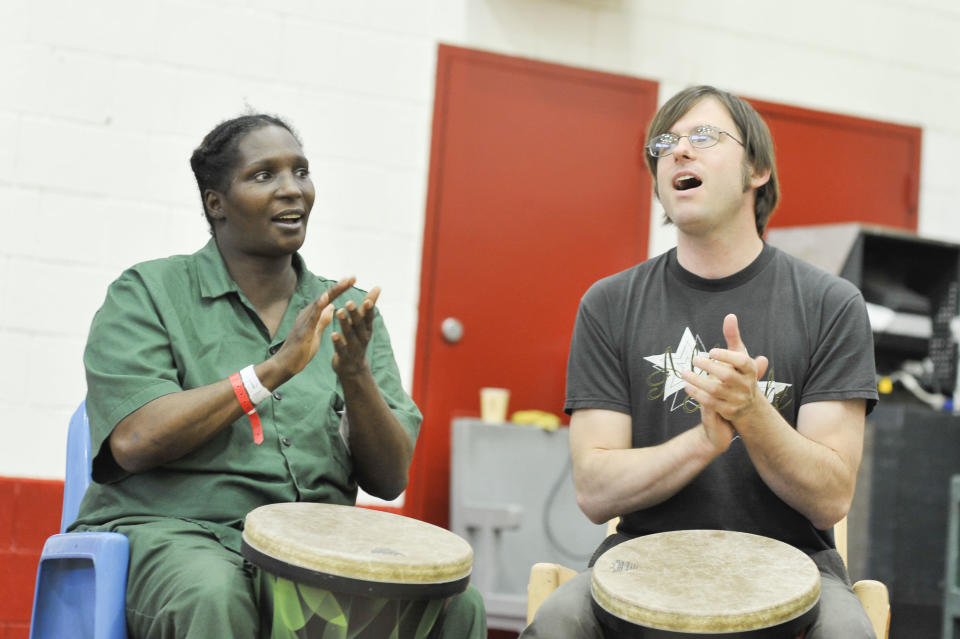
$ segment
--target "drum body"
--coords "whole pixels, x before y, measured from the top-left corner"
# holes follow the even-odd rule
[[[427,639],[450,596],[466,590],[472,565],[473,551],[464,539],[442,528],[394,514],[354,507],[326,504],[286,503],[264,506],[251,511],[245,519],[242,549],[245,558],[260,569],[261,591],[272,600],[272,618],[262,620],[272,627],[271,639]]]
[[[714,637],[726,639],[791,639],[799,636],[815,617],[819,605],[820,573],[815,564],[805,553],[783,542],[752,534],[713,530],[687,530],[648,535],[619,544],[601,555],[594,566],[591,591],[594,612],[612,637],[669,639]]]

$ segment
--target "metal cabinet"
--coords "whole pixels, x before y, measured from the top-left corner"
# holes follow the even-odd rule
[[[485,423],[474,419],[455,419],[452,426],[450,523],[452,531],[467,539],[475,549],[472,583],[484,596],[490,628],[521,630],[526,624],[526,591],[531,565],[541,561],[557,562],[578,570],[585,568],[588,558],[605,537],[605,527],[592,524],[577,507],[572,487],[567,428],[560,428],[552,432],[530,426]]]

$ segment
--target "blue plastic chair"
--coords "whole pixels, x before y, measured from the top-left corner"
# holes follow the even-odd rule
[[[126,536],[118,533],[84,532],[64,533],[65,529],[76,518],[82,498],[91,480],[92,461],[89,422],[83,401],[71,417],[68,434],[65,487],[61,523],[61,533],[48,538],[43,548],[38,568],[30,635],[30,639],[61,639],[67,637],[82,639],[127,639],[124,605],[129,557],[129,544]]]

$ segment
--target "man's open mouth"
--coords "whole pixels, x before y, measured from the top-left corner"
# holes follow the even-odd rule
[[[693,175],[683,175],[676,178],[673,183],[674,188],[681,191],[688,190],[699,186],[703,183],[700,179]]]

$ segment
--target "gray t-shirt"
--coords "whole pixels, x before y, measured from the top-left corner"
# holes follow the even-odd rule
[[[695,354],[726,345],[722,332],[723,318],[731,312],[738,316],[741,338],[752,356],[765,355],[771,362],[760,384],[764,394],[794,428],[800,405],[810,402],[864,398],[869,412],[877,400],[872,336],[862,295],[852,283],[822,271],[767,244],[756,260],[742,271],[722,279],[704,279],[684,270],[677,262],[675,249],[594,284],[581,300],[569,356],[565,411],[594,408],[624,412],[632,417],[632,446],[645,447],[660,444],[700,423],[699,407],[685,392],[681,374]],[[681,529],[721,529],[748,532],[782,540],[810,553],[833,546],[832,534],[816,530],[806,518],[786,504],[764,484],[751,461],[740,438],[673,497],[661,504],[622,516],[621,531],[631,536]]]

